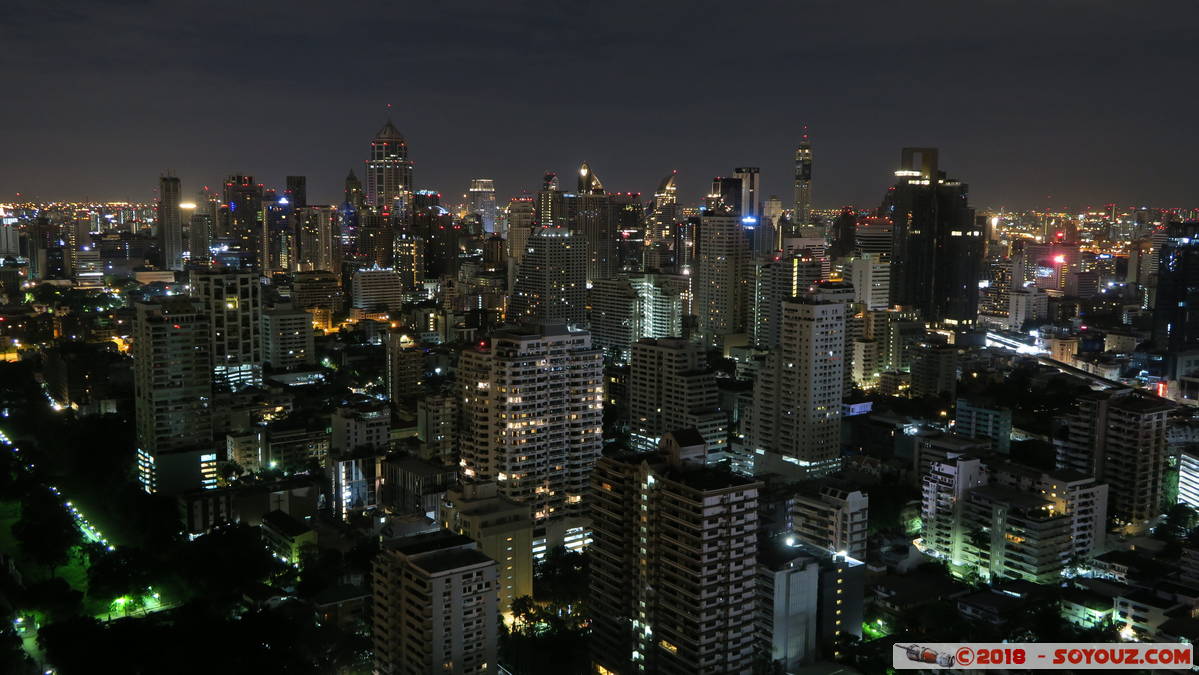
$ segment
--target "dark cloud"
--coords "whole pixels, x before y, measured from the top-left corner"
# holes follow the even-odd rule
[[[171,167],[184,178],[187,191],[233,172],[249,172],[274,185],[290,173],[306,174],[315,199],[334,199],[347,169],[361,167],[367,140],[382,122],[386,102],[410,142],[419,185],[459,194],[472,176],[492,176],[504,195],[533,187],[546,168],[567,172],[586,159],[612,189],[650,191],[663,173],[678,168],[688,197],[701,195],[709,178],[743,164],[761,165],[767,191],[787,196],[790,155],[804,122],[812,128],[816,157],[815,200],[821,206],[877,203],[903,145],[939,145],[949,171],[970,182],[976,204],[1024,207],[1079,206],[1108,201],[1193,205],[1198,140],[1192,119],[1199,97],[1193,82],[1199,59],[1189,32],[1199,14],[1193,3],[1083,0],[941,2],[545,2],[161,2],[149,0],[62,3],[10,0],[0,30],[7,97],[0,111],[7,160],[0,165],[0,195],[20,191],[46,198],[150,198],[158,171]]]

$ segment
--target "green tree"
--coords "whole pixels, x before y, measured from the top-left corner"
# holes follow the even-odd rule
[[[51,572],[68,561],[71,548],[81,543],[81,534],[73,517],[58,497],[47,491],[38,490],[28,496],[22,505],[21,517],[10,529],[21,546],[22,553],[30,560],[45,567]]]

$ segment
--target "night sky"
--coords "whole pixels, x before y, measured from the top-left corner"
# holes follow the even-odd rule
[[[805,122],[811,129],[815,158],[813,193],[816,207],[877,206],[904,145],[937,145],[946,171],[970,183],[976,207],[1077,208],[1111,201],[1173,207],[1199,205],[1199,50],[1195,38],[1199,7],[1194,1],[1036,0],[708,2],[395,2],[206,2],[5,0],[0,30],[4,99],[0,109],[4,161],[0,165],[0,198],[153,200],[158,174],[168,168],[183,178],[185,196],[238,171],[279,187],[288,173],[308,175],[310,203],[339,200],[346,171],[361,171],[370,138],[384,122],[385,104],[409,142],[418,187],[460,196],[471,177],[494,177],[501,201],[523,189],[536,190],[544,170],[557,170],[571,187],[578,163],[588,161],[609,190],[651,192],[661,177],[677,167],[685,199],[698,199],[713,177],[742,164],[761,166],[766,192],[790,201],[791,157]]]

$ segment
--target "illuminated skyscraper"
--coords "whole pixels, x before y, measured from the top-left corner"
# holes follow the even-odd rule
[[[472,179],[469,191],[469,201],[468,212],[478,216],[485,232],[492,233],[496,232],[497,218],[498,212],[494,185],[494,181],[490,179]]]
[[[179,270],[183,269],[182,260],[183,247],[182,232],[182,216],[180,210],[181,183],[179,178],[169,175],[160,177],[157,213],[157,235],[159,249],[164,269]]]
[[[393,217],[404,215],[413,187],[413,164],[408,158],[408,147],[405,139],[389,119],[371,142],[370,158],[366,163],[366,203],[381,213],[392,213]]]
[[[780,460],[797,465],[810,475],[826,474],[838,470],[840,453],[840,426],[844,360],[845,303],[817,300],[809,295],[783,301],[779,345],[772,351],[754,384],[754,400],[748,435],[753,450],[766,452],[772,460]]]
[[[748,324],[750,282],[747,278],[750,258],[750,250],[740,218],[728,208],[708,210],[701,218],[696,246],[696,260],[694,282],[695,312],[699,320],[699,329],[706,345],[721,344],[725,336],[746,333]]]
[[[263,356],[261,306],[262,286],[259,273],[230,270],[197,271],[192,272],[191,281],[192,292],[202,301],[210,323],[210,352],[212,356],[212,378],[217,387],[226,387],[235,391],[248,387],[261,385]]]
[[[263,186],[254,182],[253,176],[245,175],[232,175],[227,178],[223,187],[223,198],[224,204],[218,224],[218,237],[229,240],[231,248],[245,253],[253,260],[258,261],[262,231]]]
[[[752,219],[755,223],[761,218],[761,203],[762,199],[760,179],[760,171],[758,167],[738,167],[734,169],[734,176],[740,180],[742,192],[741,199],[741,215],[743,219]]]
[[[1169,223],[1157,259],[1157,287],[1153,310],[1153,331],[1152,336],[1154,347],[1167,352],[1172,359],[1185,350],[1194,349],[1199,343],[1199,222]]]
[[[587,245],[587,282],[614,277],[618,267],[616,241],[617,235],[616,219],[611,199],[597,176],[585,162],[579,169],[578,194],[564,194],[563,199],[569,228],[583,235]]]
[[[811,204],[812,150],[807,131],[805,126],[801,142],[795,153],[794,208],[793,223],[798,227],[807,226],[811,219]]]
[[[582,325],[586,320],[586,245],[580,236],[568,230],[553,228],[538,228],[529,239],[517,273],[507,314],[509,321],[517,322],[532,321],[559,322]]]
[[[146,491],[172,493],[203,487],[207,481],[206,474],[210,474],[211,484],[215,486],[216,455],[212,451],[212,372],[210,326],[203,302],[195,298],[176,296],[161,299],[158,303],[137,303],[133,330],[134,383],[138,468],[140,481]]]
[[[296,209],[298,246],[297,265],[298,271],[339,271],[341,266],[342,252],[338,210],[332,206],[309,206]]]
[[[589,474],[600,456],[602,446],[603,364],[601,351],[591,345],[590,333],[560,325],[543,324],[495,331],[490,341],[464,350],[459,361],[458,377],[462,416],[460,440],[463,480],[497,481],[500,494],[533,507],[536,539],[550,544],[582,545],[579,519],[584,516]]]
[[[286,176],[286,190],[285,195],[292,208],[302,208],[308,205],[307,201],[306,176]]]
[[[901,157],[901,168],[895,172],[898,182],[885,195],[879,214],[893,222],[894,251],[891,260],[891,303],[918,309],[927,322],[969,325],[975,321],[978,311],[978,282],[980,278],[984,241],[983,234],[968,203],[968,187],[957,180],[949,178],[938,167],[938,151],[934,148],[904,148]]]

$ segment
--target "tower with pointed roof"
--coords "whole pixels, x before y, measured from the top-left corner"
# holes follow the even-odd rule
[[[389,119],[371,141],[370,148],[370,156],[366,163],[366,204],[381,214],[400,215],[407,206],[413,187],[413,165],[408,156],[408,148],[404,137]],[[393,214],[396,209],[400,210]]]

